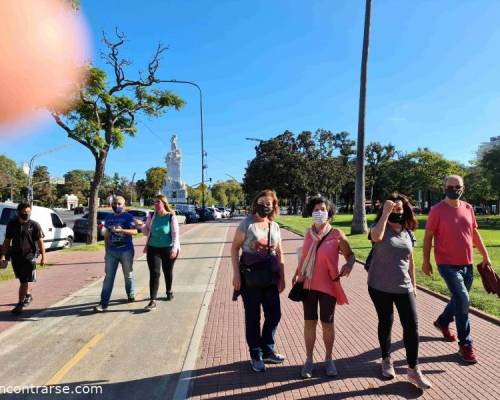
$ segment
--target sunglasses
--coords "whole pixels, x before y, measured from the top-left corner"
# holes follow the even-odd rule
[[[458,185],[456,186],[447,186],[446,189],[454,189],[459,190],[463,188],[463,186]]]

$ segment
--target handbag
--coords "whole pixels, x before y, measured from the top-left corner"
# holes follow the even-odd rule
[[[268,240],[268,252],[266,257],[252,264],[245,264],[240,258],[240,270],[245,286],[251,288],[267,288],[273,284],[273,265],[275,261],[274,257],[271,254],[271,223],[269,223]]]
[[[302,302],[305,296],[304,282],[296,282],[293,286],[288,296],[289,299],[296,302]],[[318,244],[317,248],[316,249],[316,253],[323,242],[330,233],[332,229],[330,229],[327,234],[325,234]]]

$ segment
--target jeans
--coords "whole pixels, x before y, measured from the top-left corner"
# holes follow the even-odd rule
[[[250,355],[252,359],[260,359],[264,356],[274,353],[275,341],[275,336],[278,324],[281,318],[281,312],[279,292],[276,285],[272,285],[266,288],[249,288],[242,284],[241,293],[245,311],[245,318],[246,338],[249,349]],[[261,331],[260,323],[261,313],[261,304],[264,312],[264,323]]]
[[[378,317],[378,337],[383,359],[390,356],[391,342],[391,334],[394,317],[393,304],[396,305],[401,323],[403,327],[403,340],[406,352],[407,363],[410,368],[415,368],[417,363],[419,343],[417,317],[415,296],[413,292],[401,294],[396,294],[383,292],[368,286],[368,291],[376,309]]]
[[[451,299],[445,308],[443,312],[438,318],[438,323],[443,326],[448,326],[455,318],[458,339],[460,345],[472,344],[472,338],[470,333],[469,304],[469,294],[473,281],[473,269],[472,265],[457,266],[445,265],[438,265],[439,272],[446,283],[451,294]]]
[[[116,273],[119,263],[121,263],[125,282],[126,293],[129,298],[135,296],[135,287],[133,269],[134,250],[132,249],[125,251],[116,251],[107,249],[105,256],[105,276],[101,296],[101,304],[103,307],[107,307],[109,303],[113,288]]]
[[[163,270],[165,281],[167,295],[172,289],[173,273],[173,268],[175,261],[170,258],[172,247],[162,247],[164,248],[149,246],[148,244],[147,255],[147,261],[150,273],[150,296],[151,300],[156,300],[160,282],[161,270]]]

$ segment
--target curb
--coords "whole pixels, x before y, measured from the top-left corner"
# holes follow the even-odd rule
[[[500,327],[500,319],[495,317],[480,310],[474,307],[469,306],[469,312],[474,315],[494,324]],[[417,288],[421,291],[426,293],[446,302],[450,302],[450,297],[446,296],[442,294],[431,290],[423,286],[417,284]],[[303,235],[294,229],[285,225],[286,224],[280,224],[280,227],[298,235],[303,237]],[[360,264],[364,266],[364,262],[362,260],[356,259],[356,263]]]
[[[494,324],[500,327],[500,319],[497,318],[478,309],[469,305],[469,312],[474,315]],[[420,285],[417,285],[418,290],[422,291],[437,298],[446,302],[450,302],[450,297],[443,295],[440,293],[431,290],[427,288]]]

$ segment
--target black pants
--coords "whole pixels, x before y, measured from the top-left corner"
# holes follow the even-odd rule
[[[278,325],[281,318],[281,312],[279,292],[276,285],[272,285],[266,288],[250,288],[243,284],[241,290],[245,313],[245,324],[246,338],[249,349],[250,355],[252,359],[259,359],[263,356],[269,355],[275,351],[275,337]],[[264,313],[264,322],[261,330],[261,306]]]
[[[396,306],[403,329],[403,340],[406,351],[407,362],[410,368],[415,368],[418,356],[418,332],[416,308],[415,293],[396,294],[384,292],[368,287],[369,294],[375,306],[378,317],[378,337],[382,353],[382,358],[386,358],[390,355],[391,341],[391,333],[394,317],[393,304],[397,305]]]
[[[170,259],[170,256],[172,249],[171,247],[158,247],[148,246],[147,255],[147,261],[150,273],[150,297],[152,300],[156,300],[158,291],[161,272],[162,268],[164,274],[166,289],[167,293],[172,291],[173,268],[175,260]]]

